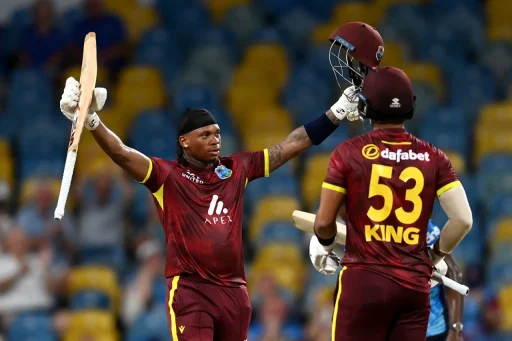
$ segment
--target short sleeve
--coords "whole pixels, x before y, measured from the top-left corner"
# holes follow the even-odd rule
[[[444,152],[438,149],[437,154],[438,175],[437,180],[436,189],[438,197],[453,187],[460,186],[461,184],[454,170],[450,161]]]
[[[170,165],[169,161],[154,157],[149,157],[149,166],[148,171],[146,176],[140,183],[146,187],[153,193],[157,192],[160,188],[164,182],[168,175],[170,171]]]
[[[327,170],[327,174],[323,183],[322,188],[333,190],[342,193],[347,193],[347,182],[348,172],[347,159],[343,157],[344,149],[340,146],[332,152]]]
[[[247,181],[249,182],[256,179],[269,176],[269,159],[268,148],[263,150],[254,152],[244,152],[238,153],[234,155],[239,161],[237,162],[242,162],[244,168],[246,172]]]

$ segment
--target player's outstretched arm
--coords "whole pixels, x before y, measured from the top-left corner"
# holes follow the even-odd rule
[[[446,288],[446,298],[448,306],[449,320],[449,328],[450,328],[448,340],[450,341],[459,339],[462,335],[462,318],[464,303],[464,296],[449,288]],[[447,273],[447,277],[459,283],[463,283],[463,275],[455,259],[450,255],[444,258],[448,268]]]
[[[268,147],[269,159],[269,171],[271,172],[312,146],[321,144],[331,133],[335,131],[338,126],[340,121],[347,117],[347,119],[352,120],[358,119],[357,110],[357,100],[353,101],[349,100],[349,97],[355,90],[353,86],[346,89],[338,101],[325,113],[315,120],[297,128],[293,131],[281,142],[269,148]]]
[[[121,139],[110,130],[101,122],[97,114],[104,106],[107,96],[107,90],[103,88],[95,88],[93,98],[89,112],[87,115],[84,126],[91,131],[97,143],[110,158],[137,181],[140,182],[144,180],[148,172],[150,166],[150,162],[149,158],[134,149],[127,146],[121,141]],[[74,120],[74,112],[79,100],[80,93],[79,82],[70,76],[67,81],[60,103],[60,107],[63,114],[70,120]]]

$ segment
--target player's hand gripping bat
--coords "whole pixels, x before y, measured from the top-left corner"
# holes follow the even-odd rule
[[[434,281],[441,283],[462,295],[467,296],[469,292],[469,288],[443,275],[442,272],[446,273],[447,267],[446,263],[443,261],[437,265],[437,268],[432,277]],[[294,225],[299,229],[305,232],[314,233],[314,223],[316,215],[311,213],[295,210],[292,215]],[[346,242],[346,227],[343,223],[336,222],[337,228],[336,242],[344,246]],[[330,256],[337,261],[341,260],[334,253]]]
[[[63,217],[75,166],[80,138],[83,130],[85,119],[90,107],[96,82],[97,74],[97,59],[96,34],[92,32],[85,37],[81,72],[80,79],[80,88],[81,92],[78,104],[75,110],[69,142],[68,149],[59,196],[54,215],[55,219],[59,220]]]

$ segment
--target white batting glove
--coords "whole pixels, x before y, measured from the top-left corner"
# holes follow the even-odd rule
[[[333,255],[332,248],[333,250],[335,242],[333,244],[328,246],[324,246],[319,242],[317,236],[313,235],[310,241],[309,251],[309,255],[312,263],[316,270],[325,275],[331,275],[335,273],[337,268],[338,264],[330,255]]]
[[[72,77],[67,79],[60,103],[60,108],[65,117],[72,121],[74,118],[75,109],[78,104],[80,93],[80,85],[78,81]],[[107,90],[104,88],[95,88],[93,94],[92,102],[86,117],[84,126],[89,130],[95,130],[101,121],[96,113],[102,109],[107,99]]]
[[[357,95],[357,91],[354,85],[352,85],[344,90],[343,94],[335,104],[331,106],[331,110],[334,114],[340,121],[346,118],[350,121],[354,121],[360,119],[358,111],[358,106],[359,98]]]

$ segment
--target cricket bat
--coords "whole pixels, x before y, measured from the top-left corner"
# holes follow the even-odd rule
[[[311,213],[297,210],[294,210],[292,214],[292,219],[295,226],[302,231],[309,233],[314,233],[314,223],[316,215]],[[436,270],[433,275],[433,284],[440,283],[465,296],[469,295],[469,288],[445,276]],[[337,228],[336,242],[344,246],[346,242],[346,227],[343,223],[336,222]],[[447,266],[443,260],[437,266],[446,274]]]
[[[92,101],[93,92],[96,85],[97,71],[97,57],[96,34],[91,32],[85,37],[82,64],[80,78],[80,96],[78,104],[75,110],[74,115],[66,160],[62,178],[60,191],[56,208],[54,214],[55,219],[61,220],[64,215],[65,207],[69,192],[75,166],[80,138],[84,127],[85,119]]]

